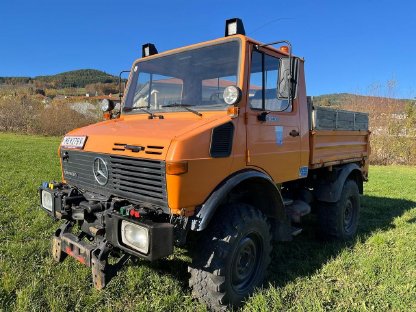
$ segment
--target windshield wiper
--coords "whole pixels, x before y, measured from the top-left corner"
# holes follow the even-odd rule
[[[162,115],[157,115],[146,109],[142,107],[124,107],[123,110],[125,112],[129,112],[134,110],[139,109],[149,114],[149,119],[159,118],[160,119],[164,119],[164,116]]]
[[[165,105],[162,107],[181,107],[187,110],[188,111],[193,113],[199,116],[202,116],[202,113],[199,112],[188,107],[191,106],[196,106],[194,105],[186,104],[174,103],[172,104]]]

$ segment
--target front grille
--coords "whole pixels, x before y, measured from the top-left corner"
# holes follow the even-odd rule
[[[61,157],[65,158],[62,162],[64,175],[65,180],[70,184],[75,186],[80,189],[108,197],[113,196],[118,196],[129,200],[133,202],[144,202],[167,208],[166,182],[165,169],[165,162],[157,160],[153,160],[129,157],[68,150],[61,150]],[[94,162],[97,158],[101,158],[107,165],[108,171],[108,182],[104,185],[100,185],[96,179],[93,170]]]

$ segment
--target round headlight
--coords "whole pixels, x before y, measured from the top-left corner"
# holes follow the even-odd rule
[[[101,108],[103,112],[105,112],[113,110],[115,106],[114,102],[108,99],[103,99],[101,103]]]
[[[241,98],[241,91],[238,87],[234,86],[229,86],[224,89],[223,98],[226,104],[231,105],[235,104],[239,102]]]

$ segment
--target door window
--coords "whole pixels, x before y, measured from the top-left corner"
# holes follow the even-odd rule
[[[269,111],[290,112],[292,111],[292,107],[286,99],[277,99],[277,87],[279,71],[280,59],[257,51],[253,51],[252,56],[249,93],[249,98],[250,108],[255,109]]]

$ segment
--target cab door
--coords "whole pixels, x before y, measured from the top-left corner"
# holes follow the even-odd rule
[[[288,100],[282,100],[277,98],[277,89],[280,61],[281,55],[273,51],[252,49],[251,58],[249,88],[246,114],[247,136],[247,165],[258,167],[264,170],[273,178],[275,182],[283,182],[297,179],[301,176],[300,159],[300,123],[298,102],[296,97],[291,106]]]

